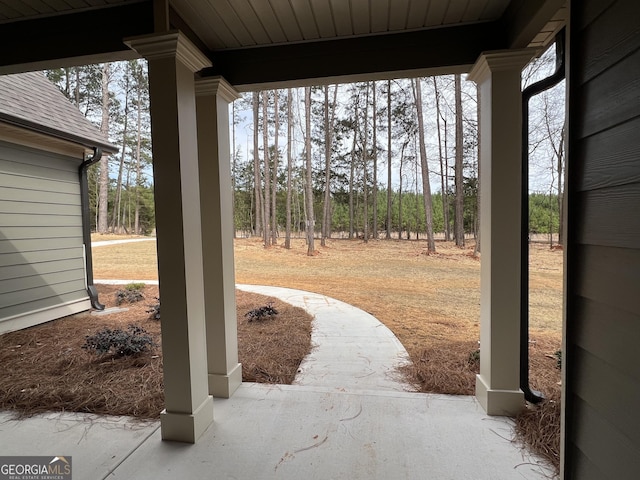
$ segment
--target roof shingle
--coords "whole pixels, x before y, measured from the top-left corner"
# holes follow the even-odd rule
[[[118,149],[105,138],[98,128],[91,124],[73,104],[46,78],[42,72],[29,72],[20,74],[0,75],[0,120],[21,126],[26,128],[62,138],[87,147],[100,147],[107,152],[115,153]]]

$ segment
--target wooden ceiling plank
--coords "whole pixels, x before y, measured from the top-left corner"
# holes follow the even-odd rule
[[[466,10],[470,0],[449,0],[449,4],[443,20],[443,24],[452,24],[461,22],[463,16]],[[475,0],[476,2],[482,0]]]
[[[333,18],[331,6],[328,0],[311,0],[310,5],[315,19],[319,34],[321,38],[328,38],[336,36],[337,33]]]
[[[430,2],[423,0],[410,0],[409,9],[406,28],[411,29],[421,28],[425,26],[425,21],[427,14]]]
[[[509,3],[509,0],[489,0],[480,18],[481,21],[489,21],[498,19],[502,16]]]
[[[198,22],[200,23],[202,31],[207,30],[213,30],[222,41],[226,48],[235,48],[243,46],[226,22],[226,19],[219,15],[219,14],[208,1],[205,8],[202,3],[197,3],[198,7],[194,9],[198,16]]]
[[[409,7],[410,0],[393,0],[390,6],[389,13],[389,31],[404,30],[407,26]]]
[[[271,5],[280,25],[286,36],[288,41],[302,41],[303,37],[295,15],[289,0],[270,0]]]
[[[0,1],[0,18],[5,19],[10,19],[19,18],[23,15],[22,14],[14,9],[7,5],[6,5]]]
[[[252,46],[257,44],[235,10],[233,9],[228,0],[217,0],[209,3],[211,7],[223,21],[227,27],[232,33],[239,43],[240,46]]]
[[[469,22],[478,21],[481,19],[489,1],[490,0],[472,0],[468,2],[466,10],[461,18],[462,22]]]
[[[450,2],[450,0],[432,0],[430,3],[425,22],[425,26],[429,27],[434,26],[438,26],[443,25],[445,16]]]
[[[23,0],[22,4],[24,3],[40,14],[48,14],[55,13],[55,10],[50,6],[40,0]]]
[[[257,16],[271,40],[272,43],[285,43],[287,39],[285,34],[273,10],[270,2],[263,0],[249,0],[249,1]]]
[[[371,17],[370,11],[369,0],[351,0],[352,7],[351,10],[351,22],[353,26],[353,33],[356,35],[361,35],[371,33],[371,25],[370,21]]]
[[[379,33],[389,31],[389,8],[390,10],[389,0],[371,0],[371,33]]]
[[[264,27],[258,18],[253,8],[250,4],[248,0],[233,0],[230,4],[231,8],[235,11],[237,15],[241,20],[247,30],[258,45],[263,45],[271,43],[271,40]]]
[[[320,36],[313,10],[311,4],[308,0],[290,0],[291,5],[298,22],[302,35],[305,40],[318,39]]]
[[[43,0],[46,4],[50,6],[54,11],[59,12],[64,12],[70,10],[71,10],[71,5],[67,2],[64,0]]]
[[[337,36],[342,36],[351,35],[354,33],[351,18],[351,9],[348,1],[342,0],[331,0],[330,2],[333,20],[335,27]]]
[[[199,5],[199,8],[195,8],[194,4],[190,2],[182,2],[180,5],[180,9],[175,11],[182,17],[182,20],[190,24],[193,30],[198,32],[201,39],[210,49],[219,48],[224,48],[228,46],[224,38],[221,37],[217,28],[215,28],[204,20],[204,16],[201,11],[202,5]]]
[[[22,1],[11,1],[7,2],[9,7],[17,12],[22,16],[31,16],[38,15],[39,12],[26,3]]]

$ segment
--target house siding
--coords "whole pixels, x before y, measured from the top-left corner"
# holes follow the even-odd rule
[[[640,403],[640,373],[637,357],[640,335],[640,78],[640,27],[637,0],[586,0],[571,3],[569,102],[569,168],[567,177],[569,198],[569,224],[567,258],[567,277],[565,439],[564,479],[636,479],[640,470],[640,430],[636,411]]]
[[[62,313],[72,313],[89,307],[86,285],[84,252],[82,230],[81,202],[78,169],[81,160],[0,141],[0,333],[56,318]]]

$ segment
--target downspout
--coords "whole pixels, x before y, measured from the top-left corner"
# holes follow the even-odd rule
[[[522,160],[521,201],[521,304],[520,327],[520,387],[524,394],[526,401],[536,404],[545,399],[542,393],[531,389],[529,383],[529,234],[529,153],[528,149],[529,143],[529,100],[534,96],[557,85],[565,78],[565,29],[563,28],[556,36],[555,40],[556,50],[556,69],[552,75],[529,86],[522,93]]]
[[[90,210],[89,190],[88,185],[87,168],[101,160],[102,155],[102,151],[100,147],[93,147],[94,154],[82,162],[79,168],[81,200],[83,240],[85,252],[85,263],[86,271],[87,291],[93,308],[97,310],[104,310],[105,306],[99,302],[97,290],[93,283],[93,269],[91,245]]]

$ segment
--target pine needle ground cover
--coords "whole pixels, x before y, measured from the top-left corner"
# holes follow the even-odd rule
[[[75,315],[34,327],[0,336],[0,362],[3,366],[3,374],[0,378],[0,409],[12,411],[19,416],[27,416],[50,411],[69,411],[111,415],[127,415],[142,419],[157,419],[164,406],[160,321],[153,319],[149,311],[158,298],[158,286],[146,285],[139,290],[144,299],[134,303],[123,302],[119,306],[129,310],[102,316],[83,314]],[[311,350],[311,317],[305,311],[269,297],[237,291],[239,359],[243,366],[243,381],[289,384],[293,379],[301,361]],[[107,329],[129,333],[130,324],[140,328],[153,340],[151,347],[136,355],[120,355],[114,349],[100,355],[86,348],[87,338]],[[271,303],[279,313],[268,320],[249,323],[243,315],[248,311]],[[117,292],[122,291],[122,286],[98,285],[101,301],[109,307],[116,306]]]

